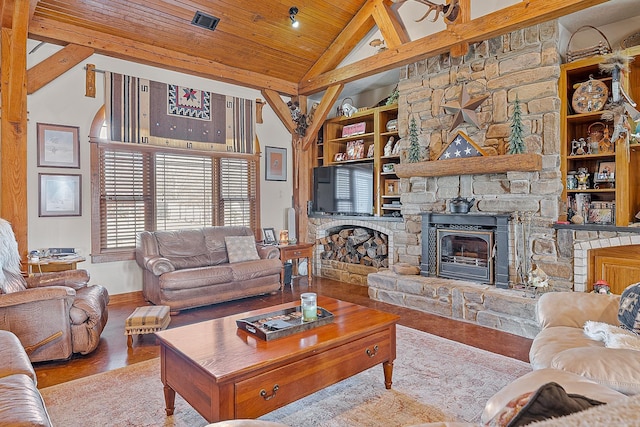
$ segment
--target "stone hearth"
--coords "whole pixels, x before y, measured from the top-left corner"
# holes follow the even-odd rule
[[[535,307],[537,300],[519,291],[497,288],[491,285],[480,285],[475,283],[457,280],[407,275],[398,275],[389,271],[382,271],[368,275],[368,292],[371,299],[458,320],[466,321],[532,339],[539,331],[535,318]]]

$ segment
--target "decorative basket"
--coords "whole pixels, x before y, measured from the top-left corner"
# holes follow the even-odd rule
[[[634,46],[640,45],[640,32],[636,32],[632,34],[631,34],[622,40],[621,45],[622,49],[627,49]]]
[[[568,42],[567,49],[567,62],[572,62],[576,60],[597,55],[605,55],[611,53],[612,51],[611,45],[606,36],[594,26],[584,25],[573,32]],[[603,38],[595,46],[579,49],[572,49],[571,44],[574,37],[577,33],[583,30],[586,30],[589,29],[596,31]]]

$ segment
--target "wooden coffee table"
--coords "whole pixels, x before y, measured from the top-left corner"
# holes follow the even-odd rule
[[[175,392],[179,394],[210,423],[229,419],[258,417],[381,363],[382,364],[386,389],[391,389],[393,364],[396,356],[396,324],[398,316],[335,299],[319,296],[318,305],[334,314],[334,322],[278,339],[264,341],[236,327],[236,320],[297,306],[298,301],[213,320],[157,332],[161,348],[161,379],[163,383],[167,416],[174,413]]]

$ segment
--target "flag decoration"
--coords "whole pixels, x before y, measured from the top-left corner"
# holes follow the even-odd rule
[[[484,156],[487,154],[483,150],[462,131],[458,131],[454,137],[444,148],[436,158],[438,160],[456,159],[461,158]]]

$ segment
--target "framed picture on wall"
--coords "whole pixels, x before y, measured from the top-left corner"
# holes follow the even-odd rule
[[[265,147],[265,179],[271,181],[287,181],[287,153],[286,148],[268,147]]]
[[[37,123],[37,165],[40,167],[55,167],[80,168],[80,164],[79,127],[49,124]]]
[[[39,174],[39,217],[81,216],[81,174],[68,175],[56,174]]]

